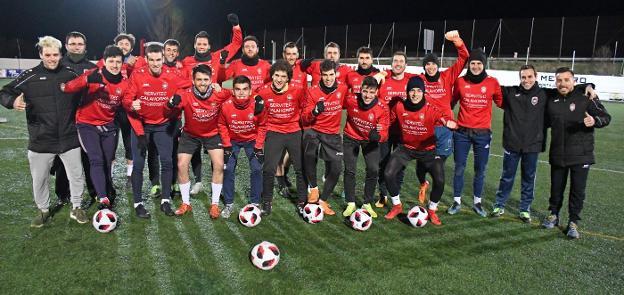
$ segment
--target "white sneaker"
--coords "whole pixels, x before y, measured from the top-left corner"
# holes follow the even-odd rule
[[[203,186],[201,182],[198,182],[193,185],[191,190],[190,193],[191,195],[195,195],[201,192],[203,188]]]

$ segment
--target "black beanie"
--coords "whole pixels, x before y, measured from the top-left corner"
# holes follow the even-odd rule
[[[485,53],[480,49],[473,49],[471,52],[467,62],[469,63],[474,60],[479,61],[483,62],[484,68],[487,64],[487,58]]]
[[[409,91],[414,88],[419,88],[423,92],[423,96],[425,92],[425,85],[423,80],[418,76],[413,76],[408,80],[406,92],[409,97]]]
[[[440,66],[440,65],[438,57],[435,53],[430,53],[426,55],[425,55],[423,59],[423,68],[425,67],[428,62],[432,62],[436,64],[439,68]]]

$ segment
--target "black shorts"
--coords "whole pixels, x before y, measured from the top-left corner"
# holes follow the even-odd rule
[[[319,146],[320,144],[319,158],[326,161],[343,161],[343,148],[342,137],[338,134],[327,134],[311,129],[304,130],[303,140],[304,150],[308,148],[308,144],[311,144],[313,146]]]
[[[182,153],[187,154],[193,154],[197,151],[201,149],[202,145],[206,150],[222,149],[222,145],[220,135],[216,135],[208,138],[193,137],[187,133],[183,132],[182,133],[179,139],[178,148],[178,154]]]

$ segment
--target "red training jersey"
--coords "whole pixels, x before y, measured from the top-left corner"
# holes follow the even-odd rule
[[[317,60],[312,62],[310,66],[306,70],[307,74],[311,75],[311,86],[317,86],[321,80],[321,75],[320,64],[323,60]],[[346,82],[347,74],[353,70],[349,66],[342,64],[338,64],[336,72],[336,78],[340,83],[345,84]]]
[[[262,86],[270,81],[270,69],[271,65],[265,60],[259,59],[257,64],[253,66],[249,66],[244,64],[241,59],[237,59],[230,64],[225,71],[225,81],[236,76],[243,75],[247,77],[251,80],[251,87],[252,91],[255,91]]]
[[[181,96],[181,103],[175,107],[175,111],[182,111],[184,116],[184,121],[183,132],[197,138],[208,138],[219,134],[218,125],[219,114],[222,104],[231,96],[231,92],[227,89],[223,89],[219,92],[213,91],[210,96],[204,99],[196,96],[192,88],[180,91],[177,94]]]
[[[434,150],[436,146],[436,138],[434,132],[436,124],[445,124],[446,121],[453,119],[444,113],[431,104],[427,103],[418,111],[410,111],[406,109],[403,102],[395,104],[391,113],[391,122],[398,122],[401,132],[402,143],[406,147],[413,150],[424,151]]]
[[[344,107],[347,111],[347,119],[343,134],[357,141],[369,140],[369,133],[373,128],[377,128],[381,137],[380,142],[385,142],[388,137],[389,113],[383,103],[378,102],[368,110],[360,109],[358,105],[358,98],[352,96],[344,100]]]
[[[342,116],[343,103],[348,94],[348,88],[344,85],[338,84],[337,88],[329,94],[324,93],[320,86],[311,87],[306,94],[306,101],[302,116],[303,125],[307,128],[311,128],[316,131],[327,134],[340,134],[340,127]],[[324,111],[316,117],[312,113],[318,101],[323,101],[324,107]]]
[[[258,90],[257,94],[263,98],[265,106],[265,112],[267,112],[267,130],[282,133],[291,133],[301,130],[300,121],[301,115],[305,102],[305,96],[302,89],[292,89],[287,86],[280,92],[276,92],[273,88],[271,83],[267,83]]]
[[[182,61],[183,66],[186,77],[190,79],[192,78],[192,69],[196,66],[200,64],[206,64],[212,68],[212,74],[211,78],[212,82],[218,83],[224,80],[226,80],[219,76],[219,71],[222,66],[220,63],[220,54],[222,50],[228,50],[228,55],[226,61],[232,58],[237,52],[241,47],[243,38],[242,33],[240,26],[234,26],[232,29],[232,38],[230,44],[219,50],[210,53],[210,59],[203,61],[197,60],[193,55],[185,57]]]
[[[231,97],[222,105],[219,117],[218,124],[219,133],[222,141],[223,147],[232,147],[231,142],[248,142],[255,141],[255,149],[263,149],[267,128],[267,112],[263,110],[260,114],[254,116],[255,104],[253,97],[248,98],[247,100],[241,103],[235,97]]]
[[[499,83],[496,78],[489,76],[479,83],[471,83],[465,76],[456,80],[453,92],[453,104],[459,100],[460,106],[458,117],[458,125],[463,127],[470,128],[491,129],[492,101],[500,108],[502,108],[502,93]]]

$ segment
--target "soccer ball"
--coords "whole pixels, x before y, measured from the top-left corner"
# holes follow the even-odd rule
[[[424,208],[420,206],[413,206],[415,207],[411,208],[407,214],[407,217],[412,226],[417,227],[423,227],[427,224],[428,220],[428,213],[425,208]]]
[[[324,212],[322,208],[317,204],[308,204],[304,206],[303,213],[302,215],[304,220],[309,223],[314,224],[318,223],[322,221],[324,217]]]
[[[93,215],[92,222],[93,225],[96,230],[101,233],[106,233],[110,232],[116,228],[118,218],[116,213],[108,209],[103,209],[98,211]]]
[[[372,218],[370,214],[367,210],[361,209],[357,210],[351,214],[350,219],[351,225],[353,229],[360,231],[365,231],[371,227],[372,223]]]
[[[260,269],[265,270],[269,270],[273,268],[278,264],[280,257],[280,251],[278,247],[274,244],[267,241],[263,241],[252,248],[250,255],[250,259],[253,265]]]
[[[258,225],[260,223],[261,219],[261,213],[260,209],[256,206],[251,204],[248,204],[241,209],[239,215],[239,219],[240,223],[247,227],[254,227]]]

